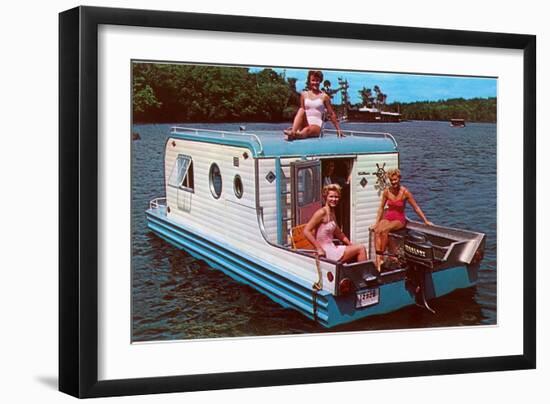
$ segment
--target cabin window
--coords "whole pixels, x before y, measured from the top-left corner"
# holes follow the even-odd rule
[[[210,189],[213,196],[217,199],[221,196],[222,188],[222,179],[220,169],[216,163],[212,163],[210,167],[209,175],[210,185]]]
[[[168,182],[169,186],[180,188],[192,191],[194,190],[194,184],[193,165],[192,158],[187,155],[178,155],[174,166]]]
[[[234,190],[236,197],[240,199],[242,197],[243,193],[243,185],[241,177],[239,175],[235,175],[234,180]]]

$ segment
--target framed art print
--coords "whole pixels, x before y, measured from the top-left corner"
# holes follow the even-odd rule
[[[81,7],[60,13],[60,390],[78,397],[91,397],[521,369],[535,367],[535,36],[235,16]]]

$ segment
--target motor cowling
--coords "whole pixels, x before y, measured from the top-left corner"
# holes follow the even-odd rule
[[[407,271],[405,286],[415,297],[416,303],[425,307],[426,309],[435,314],[435,310],[430,307],[426,299],[426,279],[427,275],[434,267],[434,257],[433,246],[425,234],[415,231],[409,231],[404,239],[404,254],[406,263]]]
[[[430,268],[434,268],[434,255],[433,246],[425,234],[417,231],[409,231],[404,239],[404,254],[407,264],[412,264],[421,265]]]

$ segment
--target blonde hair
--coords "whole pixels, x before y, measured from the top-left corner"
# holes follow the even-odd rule
[[[327,197],[329,192],[332,191],[337,192],[340,197],[342,189],[341,186],[335,183],[332,184],[326,185],[323,188],[322,193],[323,199],[327,199],[325,198]]]
[[[390,168],[392,169],[388,169],[386,172],[387,177],[389,178],[395,175],[399,176],[401,179],[401,173],[399,169],[397,168]]]

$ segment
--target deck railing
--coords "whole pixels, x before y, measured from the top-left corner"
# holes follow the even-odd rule
[[[384,138],[389,139],[393,142],[395,147],[397,148],[397,143],[394,137],[390,133],[382,132],[368,132],[364,131],[346,130],[342,130],[343,134],[346,136],[369,137],[380,137]],[[324,129],[323,132],[332,134],[336,135],[337,131],[333,129]]]
[[[149,204],[150,209],[158,209],[162,207],[165,207],[167,203],[166,201],[166,197],[158,197],[160,198],[156,198],[150,201],[150,206]]]
[[[244,132],[237,132],[203,129],[192,128],[184,127],[171,127],[171,133],[176,134],[181,134],[192,133],[197,136],[200,136],[206,138],[217,138],[240,139],[247,138],[257,144],[258,150],[254,150],[258,154],[263,154],[263,145],[260,138],[256,134]]]
[[[254,151],[260,156],[263,152],[264,148],[260,137],[254,133],[244,132],[221,131],[221,130],[202,129],[176,126],[171,128],[171,133],[180,135],[191,134],[202,137],[206,139],[214,139],[227,138],[233,140],[241,140],[245,138],[253,143]],[[380,132],[372,132],[349,130],[341,130],[345,136],[358,137],[384,138],[392,141],[397,150],[397,143],[394,137],[390,133]],[[332,129],[323,129],[321,136],[322,137],[326,134],[332,134],[336,135],[336,130]]]

